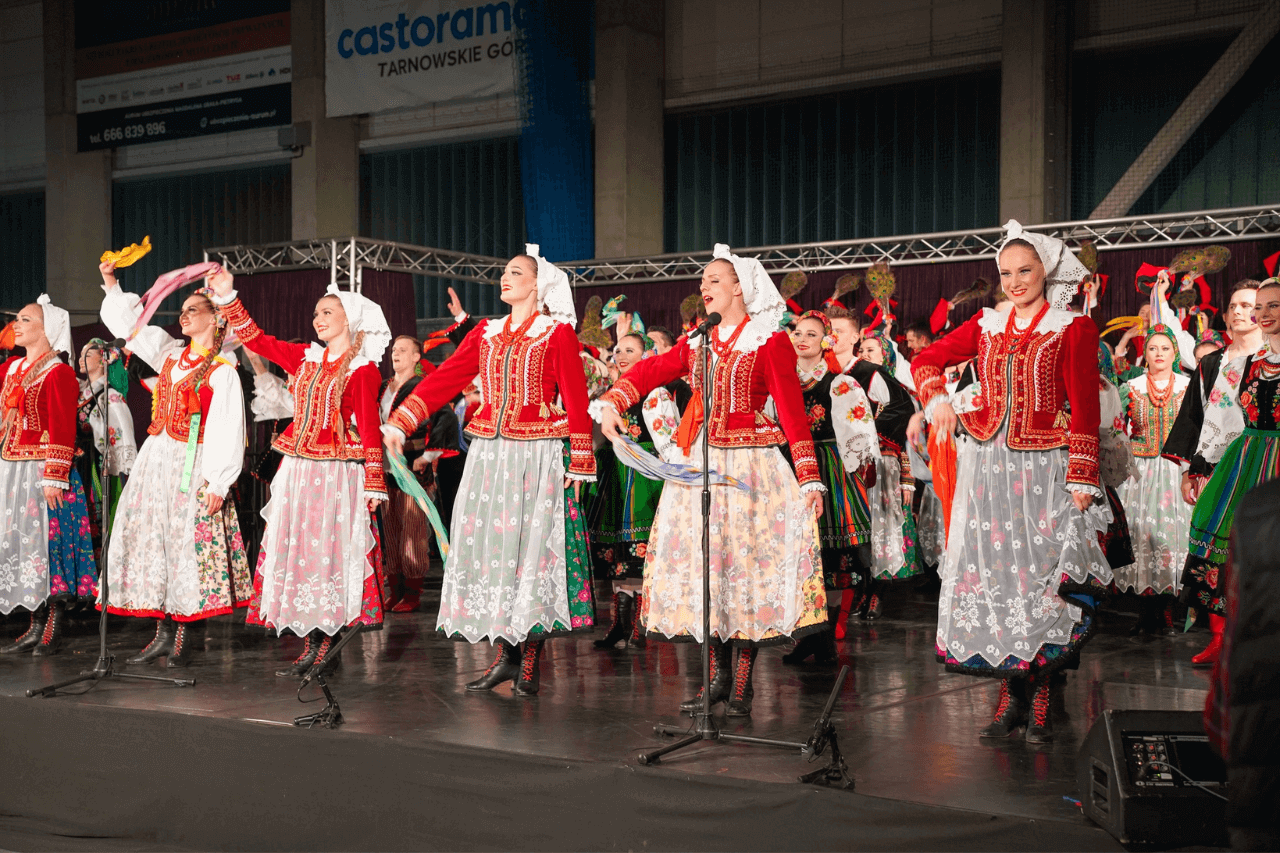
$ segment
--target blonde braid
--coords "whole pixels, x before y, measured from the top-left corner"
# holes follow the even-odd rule
[[[192,391],[198,391],[203,381],[211,370],[215,359],[219,356],[227,334],[227,323],[223,320],[216,327],[212,345],[193,375],[192,382]],[[219,313],[207,296],[204,296],[212,312],[221,320]]]

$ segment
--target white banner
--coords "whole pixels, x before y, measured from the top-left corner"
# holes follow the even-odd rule
[[[515,51],[516,16],[524,13],[524,2],[479,2],[464,0],[326,0],[326,112],[329,117],[368,113],[458,99],[498,95],[514,91],[516,78]]]

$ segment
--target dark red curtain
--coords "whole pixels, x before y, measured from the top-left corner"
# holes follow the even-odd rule
[[[948,298],[971,284],[978,275],[998,284],[997,268],[993,259],[895,267],[897,312],[902,326],[917,320],[926,320],[940,298]],[[606,300],[624,292],[628,297],[621,307],[640,313],[647,325],[662,325],[678,332],[680,327],[679,303],[696,290],[700,281],[693,279],[679,281],[575,288],[575,300],[580,313],[593,294]],[[1095,316],[1101,326],[1111,317],[1135,315],[1142,301],[1134,287],[1135,274],[1143,261],[1165,266],[1178,252],[1177,248],[1152,247],[1100,252],[1100,272],[1111,277]],[[1261,240],[1227,243],[1233,257],[1224,271],[1207,277],[1215,307],[1224,308],[1230,286],[1242,279],[1267,277],[1261,260],[1280,250],[1280,237]],[[811,273],[808,285],[796,300],[805,309],[816,307],[834,291],[834,283],[844,272]],[[982,307],[993,303],[987,299],[958,306],[952,313],[953,322],[960,323]],[[853,298],[852,308],[861,312],[871,301],[864,287]],[[775,282],[781,281],[781,275],[774,275]]]

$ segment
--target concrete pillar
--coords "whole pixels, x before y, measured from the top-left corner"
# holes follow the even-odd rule
[[[597,30],[595,108],[595,255],[600,258],[659,253],[663,250],[664,120],[664,3],[660,0],[598,0],[596,7]]]
[[[1068,0],[1004,0],[1002,26],[1003,57],[1002,63],[1000,151],[1000,223],[1012,218],[1027,225],[1069,219],[1069,128],[1069,79],[1072,30]]]
[[[292,118],[294,123],[310,122],[312,141],[292,163],[292,240],[347,237],[358,233],[359,153],[359,120],[353,116],[325,118],[325,46],[324,3],[320,0],[293,3],[291,15],[293,80],[292,85]]]
[[[46,172],[46,290],[55,304],[72,312],[72,325],[93,321],[97,317],[102,295],[97,267],[101,253],[111,247],[112,225],[111,150],[78,153],[74,64],[74,0],[46,0],[43,5]]]

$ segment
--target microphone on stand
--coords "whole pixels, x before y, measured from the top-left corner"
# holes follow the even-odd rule
[[[712,312],[707,317],[705,321],[697,326],[690,334],[691,338],[698,335],[707,336],[711,328],[720,324],[722,318],[720,313],[716,312]]]

